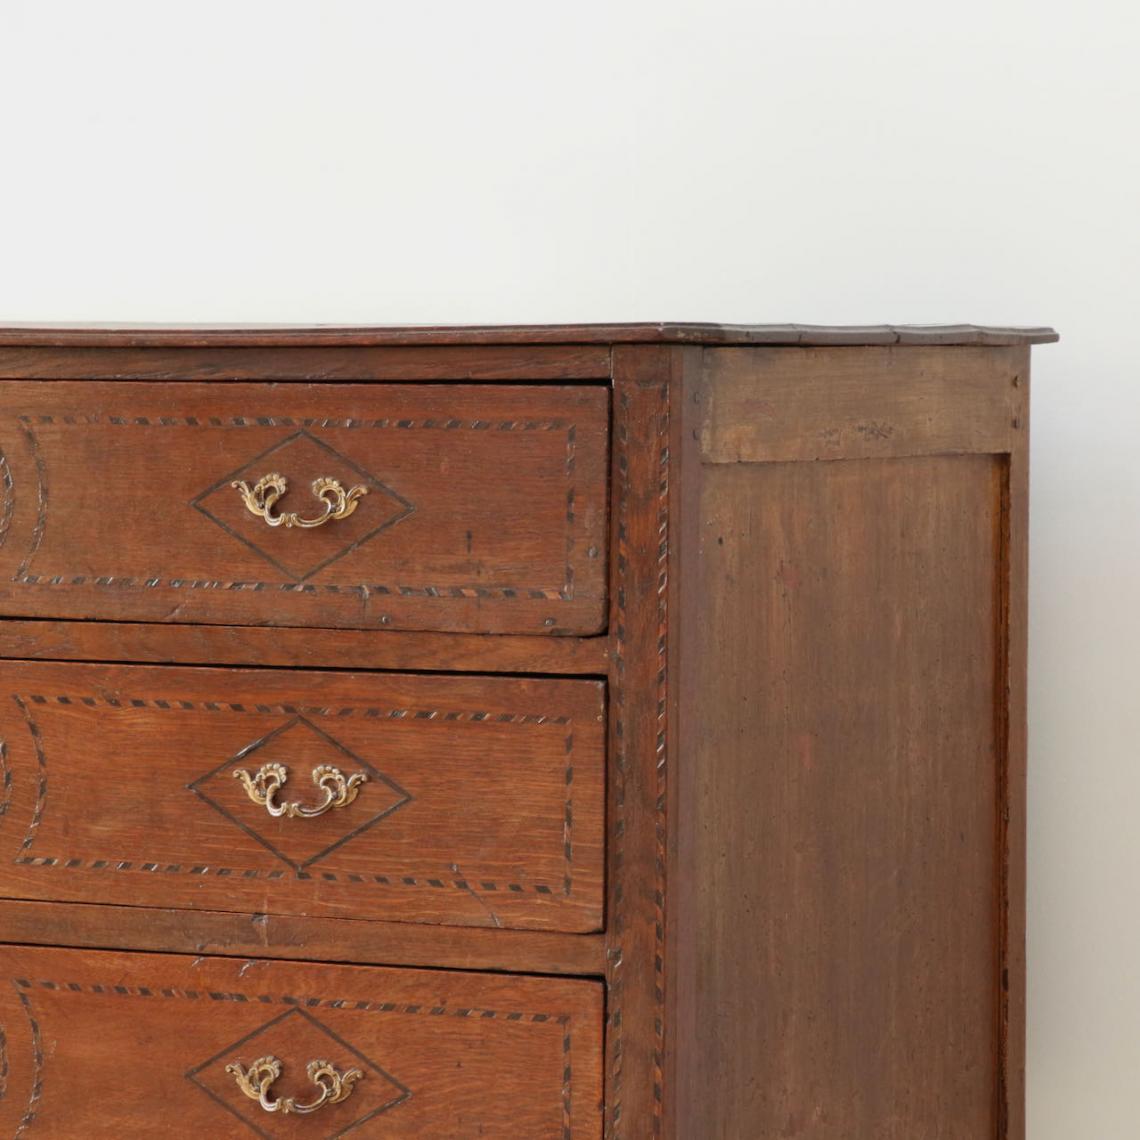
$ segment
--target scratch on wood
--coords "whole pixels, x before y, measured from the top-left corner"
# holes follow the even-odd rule
[[[456,863],[451,863],[450,868],[457,878],[455,885],[470,895],[488,915],[496,928],[502,928],[502,923],[491,907],[486,902],[469,884]]]

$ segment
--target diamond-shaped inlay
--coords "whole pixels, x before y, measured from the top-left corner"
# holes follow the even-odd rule
[[[188,788],[299,873],[352,840],[412,800],[412,796],[398,784],[303,716],[297,716],[246,746],[217,767],[191,783]],[[241,768],[251,773],[270,762],[286,766],[289,778],[277,798],[309,804],[319,804],[325,794],[312,783],[311,773],[323,764],[337,767],[347,779],[358,772],[367,775],[352,803],[314,818],[271,817],[265,806],[253,802],[233,772]]]
[[[413,1094],[405,1085],[307,1011],[296,1007],[282,1014],[229,1045],[185,1074],[188,1079],[265,1140],[288,1140],[297,1135],[332,1140],[354,1131],[367,1121],[406,1102]],[[319,1090],[307,1080],[306,1067],[314,1059],[328,1060],[340,1073],[354,1067],[364,1074],[353,1085],[351,1095],[339,1103],[326,1105],[310,1116],[268,1113],[243,1093],[226,1066],[235,1063],[247,1068],[254,1060],[271,1055],[282,1061],[282,1074],[272,1087],[273,1097],[293,1096],[303,1103],[312,1101]]]
[[[221,478],[191,501],[191,505],[239,542],[245,544],[287,577],[300,583],[353,552],[413,512],[415,506],[381,480],[308,431],[300,429]],[[271,471],[286,477],[289,487],[279,507],[283,511],[295,511],[306,516],[320,515],[324,505],[312,496],[311,483],[320,476],[337,479],[346,490],[361,484],[368,489],[351,515],[315,529],[270,527],[264,519],[250,512],[232,482],[244,481],[252,485]]]

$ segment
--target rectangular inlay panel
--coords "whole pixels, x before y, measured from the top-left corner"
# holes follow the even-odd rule
[[[609,393],[603,386],[546,386],[4,382],[0,386],[0,600],[5,615],[117,620],[491,632],[591,634],[603,629],[606,603],[605,550]],[[319,478],[335,479],[343,490],[364,489],[352,511],[314,528],[273,524],[248,508],[235,482],[253,489],[271,473],[284,477],[285,494],[267,506],[271,517],[317,521],[327,510],[311,485]]]
[[[604,686],[597,681],[266,671],[6,662],[0,665],[0,892],[13,897],[580,931],[598,930],[602,924],[604,780]],[[277,765],[287,778],[274,795],[264,782],[251,788],[267,802],[254,802],[244,784]],[[300,804],[304,812],[274,818],[269,808]],[[335,804],[318,817],[304,816],[332,794]],[[329,773],[329,791],[314,784],[321,768]]]
[[[0,947],[0,1135],[30,1140],[82,1137],[86,1140],[150,1140],[156,1135],[307,1140],[345,1136],[448,1140],[476,1136],[494,1140],[598,1140],[600,1136],[602,985],[589,981],[152,955]],[[310,1061],[326,1061],[349,1093],[307,1115],[269,1112],[243,1092],[230,1065],[244,1073],[261,1058],[276,1058],[282,1071],[266,1092],[270,1104],[288,1097],[305,1106],[319,1098],[319,1086],[305,1073]]]

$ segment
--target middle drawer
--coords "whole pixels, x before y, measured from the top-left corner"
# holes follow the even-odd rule
[[[598,681],[8,662],[0,663],[0,894],[9,897],[589,932],[602,927],[604,863],[604,684]]]

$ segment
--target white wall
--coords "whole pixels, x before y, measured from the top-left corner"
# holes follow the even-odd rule
[[[733,321],[1055,323],[1065,340],[1035,351],[1032,634],[1030,1134],[1036,1140],[1123,1140],[1140,1135],[1140,763],[1136,714],[1140,704],[1140,376],[1140,224],[1140,24],[1135,3],[871,0],[524,2],[384,2],[204,0],[191,3],[0,1],[0,318],[414,322],[702,319]]]

